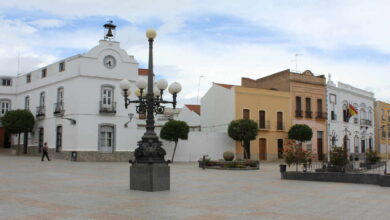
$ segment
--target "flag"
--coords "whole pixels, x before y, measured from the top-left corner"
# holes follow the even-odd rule
[[[359,113],[358,112],[350,103],[348,109],[349,115],[350,117],[351,115],[351,117]]]

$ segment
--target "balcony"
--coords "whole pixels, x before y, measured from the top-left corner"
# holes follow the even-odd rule
[[[303,111],[301,110],[296,110],[295,113],[295,117],[303,117]]]
[[[268,120],[264,121],[260,121],[259,124],[259,130],[270,130],[270,121]]]
[[[372,125],[372,121],[370,120],[365,119],[361,119],[360,121],[360,125],[363,126],[371,126]]]
[[[100,108],[99,113],[106,114],[116,114],[116,102],[112,102],[111,104],[103,104],[103,103],[101,100],[99,103]]]
[[[54,105],[53,110],[54,108],[53,114],[56,116],[60,116],[64,115],[65,110],[64,107],[64,103],[62,102],[57,102],[59,103],[54,103]]]
[[[36,117],[37,119],[41,119],[45,117],[45,106],[41,106],[37,107],[36,113]]]
[[[326,120],[327,118],[327,112],[317,112],[316,115],[316,119],[321,120]]]
[[[312,111],[305,111],[305,117],[308,118],[312,118]]]
[[[276,129],[278,131],[284,131],[285,130],[285,126],[284,122],[277,122],[276,126],[277,124]]]

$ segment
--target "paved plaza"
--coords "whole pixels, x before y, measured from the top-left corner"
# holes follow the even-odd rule
[[[311,182],[281,180],[278,165],[274,163],[262,163],[259,171],[241,171],[205,170],[199,169],[195,163],[179,163],[171,165],[171,191],[157,192],[129,191],[129,163],[107,163],[73,162],[62,160],[56,160],[49,162],[41,162],[39,157],[12,156],[0,155],[0,219],[24,220],[59,219],[73,220],[80,219],[113,219],[118,220],[127,219],[205,219],[209,220],[218,219],[281,219],[298,220],[317,219],[321,220],[340,219],[381,219],[386,220],[390,219],[390,188],[385,188],[373,185]]]

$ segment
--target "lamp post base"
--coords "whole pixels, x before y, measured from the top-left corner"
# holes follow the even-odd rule
[[[130,189],[132,190],[147,191],[151,192],[155,191],[159,191],[170,190],[170,167],[165,163],[154,163],[150,164],[146,163],[136,163],[131,165],[130,170]]]

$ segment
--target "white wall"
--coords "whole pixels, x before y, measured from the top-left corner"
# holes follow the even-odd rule
[[[230,138],[228,136],[226,132],[190,132],[188,140],[179,140],[175,156],[174,161],[196,161],[200,159],[204,155],[208,155],[212,159],[222,159],[223,152],[230,150],[229,151],[235,152],[235,142]],[[167,151],[166,160],[171,159],[174,147],[174,142],[163,141],[163,148]]]
[[[201,98],[201,126],[202,131],[227,132],[228,125],[231,121],[235,119],[235,103],[234,86],[230,89],[225,88],[215,84],[213,84],[206,94]]]
[[[181,110],[177,118],[177,120],[185,121],[189,126],[200,126],[200,124],[201,116],[196,113],[197,112],[192,111],[185,106],[181,109]]]

